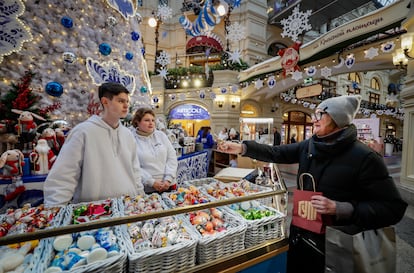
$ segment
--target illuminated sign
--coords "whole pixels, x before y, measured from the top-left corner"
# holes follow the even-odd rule
[[[202,119],[200,120],[210,119],[210,115],[209,115],[208,111],[201,107],[196,105],[187,104],[183,104],[176,107],[170,111],[169,115],[169,119]]]

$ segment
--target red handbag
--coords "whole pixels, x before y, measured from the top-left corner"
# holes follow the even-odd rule
[[[310,201],[312,196],[317,195],[322,195],[322,192],[316,192],[316,186],[315,181],[313,177],[310,173],[302,173],[299,178],[299,182],[300,190],[296,189],[293,193],[293,206],[292,225],[296,226],[309,231],[319,234],[324,234],[326,226],[322,215],[316,212],[316,209],[312,205]],[[309,176],[313,184],[313,191],[309,191],[303,190],[303,176]]]

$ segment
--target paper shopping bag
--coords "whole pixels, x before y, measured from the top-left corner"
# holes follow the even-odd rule
[[[342,231],[340,227],[327,227],[325,246],[326,255],[325,253],[326,266],[325,273],[384,273],[396,273],[396,246],[395,231],[394,227],[385,227],[380,229],[363,231],[355,234],[349,234]]]
[[[324,222],[323,217],[320,213],[317,213],[315,208],[311,204],[311,197],[314,195],[322,195],[322,193],[315,191],[316,188],[314,179],[312,175],[308,173],[302,173],[299,178],[299,182],[300,190],[296,189],[293,193],[293,206],[292,223],[293,225],[313,232],[319,234],[325,233],[325,226]],[[310,191],[303,190],[303,176],[309,176],[313,184],[314,191]]]

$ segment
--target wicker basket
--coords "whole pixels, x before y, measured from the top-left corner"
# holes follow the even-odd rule
[[[79,273],[102,273],[123,272],[127,272],[127,249],[125,245],[126,239],[126,235],[121,226],[116,226],[110,229],[112,229],[117,239],[117,243],[120,251],[118,255],[113,256],[106,259],[87,264],[71,269],[70,272]],[[55,252],[53,245],[54,238],[49,238],[41,241],[41,244],[43,248],[43,253],[42,258],[37,268],[37,272],[44,272],[49,266],[55,256]],[[68,205],[65,214],[62,225],[69,225],[73,220],[73,211],[77,206],[90,204],[85,202],[85,203],[74,204]],[[120,215],[118,208],[119,201],[116,199],[111,199],[111,203],[112,217]]]
[[[191,235],[191,239],[180,242],[174,245],[155,249],[150,249],[138,252],[134,248],[131,241],[128,236],[126,245],[128,250],[129,272],[141,273],[146,272],[150,273],[155,272],[178,272],[190,269],[195,265],[196,250],[197,240],[197,236],[189,225],[189,223],[182,224]],[[173,217],[178,221],[185,221],[184,219],[180,220],[178,216]]]
[[[41,242],[40,242],[38,246],[33,250],[33,255],[30,257],[24,270],[24,273],[36,273],[38,272],[37,267],[42,258],[43,252],[43,246]],[[45,229],[48,229],[59,226],[63,220],[65,214],[66,208],[63,206],[55,206],[60,208],[59,209],[58,213],[53,217],[53,219]],[[4,219],[5,221],[5,217],[4,215],[0,215],[0,223],[2,223]]]
[[[273,190],[268,187],[258,185],[250,182],[246,180],[242,180],[238,182],[232,182],[226,183],[213,178],[207,178],[205,179],[201,179],[189,181],[187,182],[188,184],[203,188],[208,195],[207,187],[212,187],[215,189],[235,188],[236,187],[245,189],[245,194],[252,194],[260,192],[269,192]],[[273,202],[272,201],[272,197],[262,198],[257,200],[262,204],[268,206],[272,206]],[[221,199],[227,197],[235,197],[228,194],[225,197],[219,198],[212,196],[215,199]],[[248,189],[245,188],[248,187]]]
[[[197,235],[188,221],[179,216],[173,216],[175,221],[180,221],[185,229],[190,235],[190,239],[181,242],[174,245],[155,249],[151,249],[140,251],[135,250],[128,233],[127,226],[123,226],[124,232],[126,235],[126,244],[128,252],[129,267],[129,272],[141,273],[148,272],[177,272],[189,269],[195,265]],[[162,207],[161,209],[169,209],[159,194],[152,194],[152,197],[157,199],[161,203]],[[122,197],[119,203],[119,209],[121,214],[124,215],[124,202]]]
[[[197,246],[197,263],[202,264],[234,253],[243,250],[245,247],[244,242],[247,225],[239,218],[234,215],[224,208],[217,208],[223,212],[223,217],[226,222],[230,224],[227,230],[216,234],[211,236],[207,236],[203,237],[199,234],[199,238]]]
[[[284,235],[282,230],[286,216],[275,209],[271,207],[263,206],[259,208],[271,211],[275,214],[261,219],[251,220],[246,219],[238,213],[232,209],[232,213],[236,214],[247,226],[245,237],[245,247],[248,248],[259,244],[264,242],[268,240],[282,238]]]

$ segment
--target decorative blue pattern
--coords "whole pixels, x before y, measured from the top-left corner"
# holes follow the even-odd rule
[[[132,17],[136,14],[135,13],[133,2],[132,0],[107,0],[107,2],[110,6],[116,10],[126,19],[128,19],[128,17]]]
[[[135,77],[131,75],[125,73],[125,71],[121,70],[118,64],[112,62],[106,63],[105,62],[101,63],[92,59],[93,58],[87,58],[86,66],[90,76],[93,80],[95,84],[99,85],[105,82],[115,82],[120,83],[126,87],[132,94],[135,89]]]
[[[24,13],[25,8],[23,2],[19,0],[2,0],[0,3],[0,64],[2,61],[4,56],[10,55],[14,52],[19,52],[24,42],[32,40],[32,37],[29,30],[26,26],[18,17]]]
[[[207,177],[207,150],[202,152],[195,153],[188,155],[184,156],[178,159],[177,178],[177,182],[178,184],[183,182]]]

